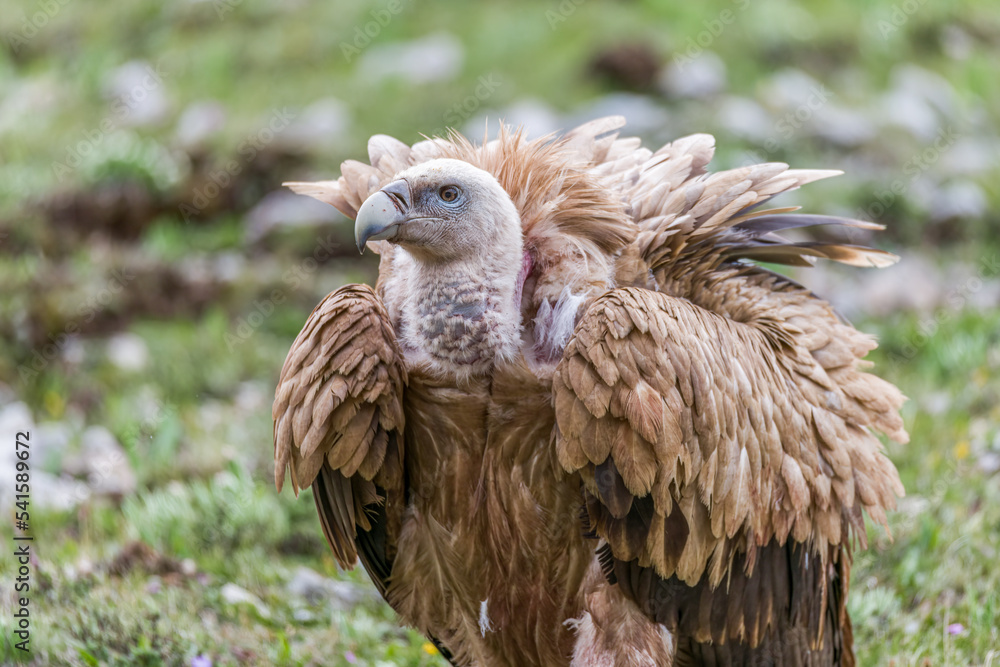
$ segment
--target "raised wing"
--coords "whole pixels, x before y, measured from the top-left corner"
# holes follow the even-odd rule
[[[790,604],[793,582],[785,576],[782,587],[748,597],[726,586],[773,586],[775,559],[783,559],[787,576],[792,558],[822,574],[817,582],[795,582],[801,589],[814,584],[823,597],[836,577],[825,575],[852,538],[865,542],[862,509],[879,522],[904,489],[870,427],[906,440],[897,410],[904,399],[895,387],[860,370],[861,359],[874,345],[869,338],[837,322],[824,303],[827,318],[799,317],[821,302],[803,290],[766,284],[760,290],[783,294],[786,322],[769,319],[735,321],[668,294],[636,288],[616,289],[597,299],[582,318],[553,377],[558,456],[565,469],[580,473],[588,497],[587,510],[592,529],[608,543],[602,558],[610,578],[615,578],[656,621],[697,634],[699,641],[744,640],[754,645],[777,625],[776,615]],[[822,632],[822,619],[810,619],[810,625]],[[756,567],[767,582],[751,577]],[[837,574],[845,586],[846,571]]]
[[[273,407],[276,486],[281,490],[287,469],[295,490],[311,485],[324,532],[340,566],[352,569],[359,555],[376,584],[384,592],[389,573],[403,505],[403,417],[402,398],[407,376],[387,313],[372,289],[364,285],[347,285],[328,295],[314,310],[294,342],[282,369]]]

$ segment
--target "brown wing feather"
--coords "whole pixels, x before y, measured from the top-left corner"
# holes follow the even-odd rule
[[[341,567],[352,568],[361,546],[363,560],[376,582],[384,585],[392,552],[393,535],[398,531],[400,503],[386,503],[386,499],[402,496],[403,417],[402,398],[406,374],[387,313],[372,289],[364,285],[346,285],[327,296],[314,310],[291,347],[281,372],[272,412],[274,424],[275,481],[280,492],[288,471],[295,491],[312,484],[324,532]]]
[[[735,558],[750,576],[759,551],[790,540],[804,544],[819,561],[812,567],[825,567],[829,548],[846,548],[852,535],[863,543],[865,538],[860,509],[884,523],[884,512],[903,491],[898,476],[869,427],[905,438],[897,412],[903,397],[889,384],[861,371],[860,359],[870,348],[849,337],[825,368],[805,343],[832,345],[814,321],[811,329],[797,329],[791,311],[787,312],[800,336],[775,336],[766,323],[734,321],[682,299],[634,287],[611,291],[595,301],[582,318],[552,379],[558,429],[557,454],[566,469],[579,471],[589,496],[590,523],[607,542],[617,560],[652,569],[660,579],[713,590],[731,576]],[[609,442],[587,442],[613,424]],[[801,310],[819,301],[805,293],[798,293]],[[746,624],[742,613],[732,612],[734,628]],[[764,618],[759,633],[773,620]]]

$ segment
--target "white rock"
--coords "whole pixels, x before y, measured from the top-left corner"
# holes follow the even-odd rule
[[[16,400],[16,394],[10,386],[1,381],[0,382],[0,407],[8,405],[12,403]]]
[[[273,396],[273,392],[269,392],[262,383],[253,381],[247,381],[239,384],[234,400],[234,405],[239,409],[246,412],[253,412],[263,408],[268,405]]]
[[[938,168],[940,173],[956,176],[961,175],[973,176],[983,174],[995,168],[1000,162],[1000,139],[995,137],[979,136],[965,136],[957,139],[953,145],[941,154]]]
[[[374,588],[328,578],[304,566],[299,566],[286,586],[286,590],[291,595],[303,598],[312,605],[324,600],[329,600],[337,609],[348,609],[360,603],[378,601],[378,596]]]
[[[941,33],[942,46],[945,53],[951,58],[955,60],[966,60],[971,54],[975,45],[975,40],[967,32],[957,25],[953,24],[949,24],[944,27]]]
[[[61,351],[61,355],[64,362],[70,365],[79,365],[86,359],[86,347],[78,335],[67,335]]]
[[[726,96],[718,106],[716,122],[728,131],[736,136],[758,142],[763,143],[775,132],[774,121],[761,105],[749,98],[736,96]]]
[[[37,465],[48,467],[54,464],[57,466],[68,449],[73,438],[74,430],[66,422],[43,422],[36,427],[36,433],[32,435],[36,442],[32,455]]]
[[[876,137],[877,131],[875,124],[866,113],[838,105],[833,102],[819,107],[811,119],[811,126],[813,133],[834,144],[846,147],[854,147],[870,141]]]
[[[269,609],[259,597],[239,586],[233,583],[227,583],[220,589],[220,594],[224,602],[228,604],[235,605],[246,604],[254,607],[259,615],[264,618],[270,618],[271,614]]]
[[[986,452],[980,456],[977,462],[977,468],[985,474],[988,475],[992,475],[1000,472],[1000,453],[992,452]]]
[[[331,224],[345,219],[334,207],[309,197],[298,195],[288,190],[282,189],[269,193],[248,212],[246,219],[248,240],[252,242],[258,240],[269,233],[274,228],[282,226],[314,226]]]
[[[190,149],[199,147],[206,143],[215,135],[224,129],[227,119],[225,108],[217,101],[212,100],[196,102],[186,107],[178,120],[175,132],[178,143],[185,148]]]
[[[358,70],[366,78],[377,82],[389,77],[400,77],[415,85],[454,79],[461,70],[464,59],[464,50],[459,40],[451,34],[444,32],[438,32],[416,40],[405,42],[373,45],[364,52],[358,63]]]
[[[566,120],[566,127],[572,127],[595,118],[612,115],[623,115],[626,119],[625,136],[642,135],[657,135],[669,129],[670,115],[666,108],[647,95],[629,93],[614,93],[598,99],[593,103],[574,113]]]
[[[504,108],[475,114],[460,128],[465,135],[479,140],[488,126],[490,140],[497,136],[501,120],[507,124],[515,127],[522,126],[528,139],[536,138],[565,128],[559,113],[542,101],[532,98],[518,101]],[[442,133],[429,133],[429,136]]]
[[[952,219],[970,218],[974,219],[982,217],[988,209],[988,202],[985,194],[978,184],[967,180],[961,180],[950,183],[935,190],[931,197],[930,204],[930,215],[933,221],[944,221]]]
[[[240,252],[230,250],[220,252],[215,254],[212,260],[212,267],[216,280],[223,283],[235,282],[242,277],[247,266],[247,262],[244,254]]]
[[[6,405],[0,408],[0,433],[5,435],[12,434],[19,432],[31,432],[35,427],[30,408],[23,402],[18,401]],[[14,452],[14,447],[2,447],[2,451],[8,454]]]
[[[87,428],[81,438],[81,447],[85,469],[88,477],[89,486],[94,493],[102,495],[128,495],[135,491],[137,484],[136,478],[124,450],[113,435],[103,426],[96,425]]]
[[[889,91],[883,95],[877,116],[886,123],[904,128],[921,141],[934,140],[942,129],[951,124],[959,124],[958,102],[955,90],[946,79],[937,74],[913,65],[901,65],[892,71]]]
[[[125,332],[114,335],[107,341],[107,355],[110,362],[118,368],[125,371],[134,372],[142,370],[149,364],[149,352],[145,341],[137,334]]]
[[[664,66],[658,74],[658,87],[667,97],[676,98],[706,99],[722,92],[726,86],[726,66],[722,59],[714,52],[704,51],[695,59],[673,60]]]
[[[331,97],[327,97],[313,103],[293,119],[288,127],[275,137],[280,144],[299,150],[324,152],[342,147],[349,138],[352,123],[349,109],[341,100]]]
[[[39,124],[46,118],[59,111],[65,97],[64,90],[65,86],[59,82],[55,76],[37,73],[19,79],[15,76],[5,80],[5,93],[0,100],[0,133],[5,134],[10,131],[15,131],[25,123]]]
[[[160,123],[167,117],[169,106],[164,88],[166,71],[148,62],[136,60],[128,62],[112,71],[105,83],[105,95],[112,100],[110,119],[122,126],[146,126]]]
[[[821,97],[829,98],[832,94],[824,85],[801,70],[797,69],[783,69],[772,76],[764,85],[764,102],[766,106],[782,110],[788,110],[813,103]]]
[[[31,492],[33,504],[41,508],[63,511],[74,509],[91,498],[91,490],[87,484],[67,476],[56,476],[44,471],[34,470],[32,473]]]

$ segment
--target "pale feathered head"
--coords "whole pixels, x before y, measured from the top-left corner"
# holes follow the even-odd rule
[[[509,196],[493,175],[466,162],[455,159],[435,159],[411,167],[397,174],[396,179],[370,196],[359,208],[355,223],[355,235],[359,250],[363,251],[368,240],[385,240],[401,246],[416,257],[425,261],[448,261],[482,255],[491,247],[504,252],[521,247],[521,222],[516,209]]]

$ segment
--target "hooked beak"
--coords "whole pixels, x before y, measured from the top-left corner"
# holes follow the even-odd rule
[[[359,252],[363,253],[368,240],[390,240],[398,234],[399,226],[408,220],[412,201],[408,183],[404,180],[397,180],[387,185],[369,197],[360,207],[355,222],[355,237]]]

